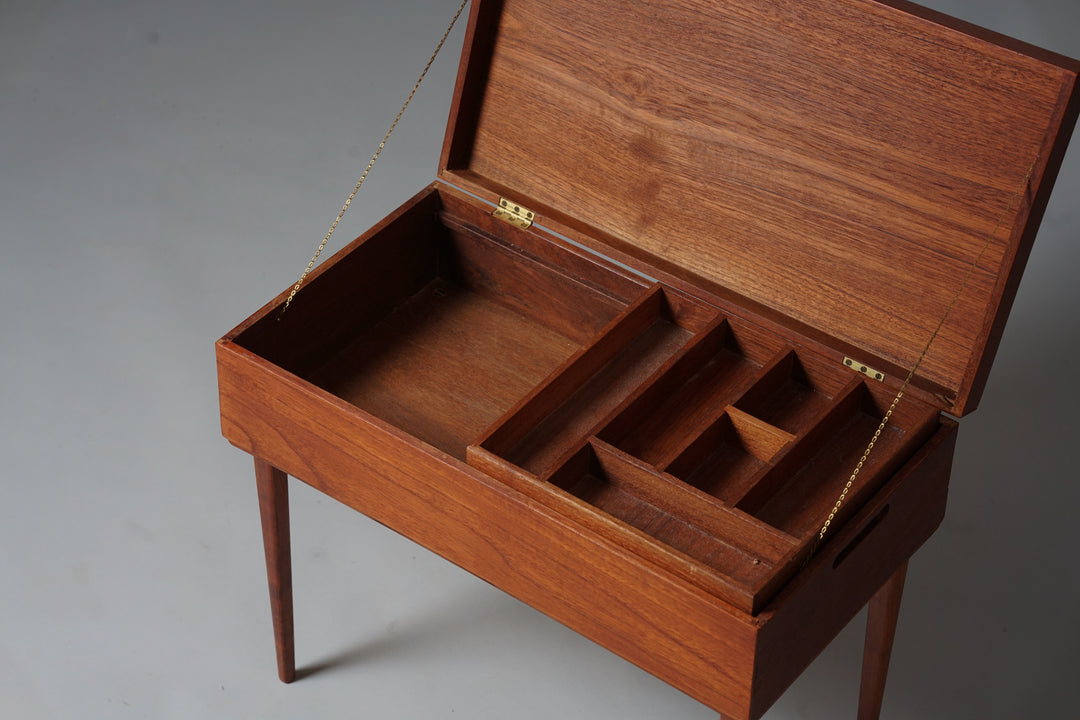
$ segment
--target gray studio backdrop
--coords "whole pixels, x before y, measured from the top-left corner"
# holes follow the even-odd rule
[[[277,682],[250,458],[220,439],[212,342],[295,279],[361,171],[457,4],[454,0],[374,2],[6,0],[0,3],[0,379],[0,718],[713,718],[712,712],[503,594],[296,482],[292,487],[299,682],[287,687]],[[883,716],[890,719],[1075,717],[1075,682],[1080,670],[1077,446],[1080,152],[1075,146],[1067,157],[981,406],[962,425],[946,523],[912,562]],[[463,33],[459,26],[331,245],[339,247],[434,178]],[[1072,0],[932,0],[933,7],[1066,54],[1079,55],[1080,4]],[[853,717],[863,632],[857,620],[767,715],[770,720]]]

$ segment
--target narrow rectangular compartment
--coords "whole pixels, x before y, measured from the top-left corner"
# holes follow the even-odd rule
[[[654,383],[630,403],[599,433],[599,437],[626,452],[662,469],[682,450],[688,439],[697,435],[716,418],[757,379],[763,365],[780,351],[782,344],[780,340],[761,331],[726,320],[704,335]]]
[[[318,275],[300,292],[286,314],[269,316],[237,336],[237,343],[409,434],[464,460],[466,445],[584,346],[646,288],[643,282],[602,263],[507,225],[500,240],[481,229],[491,220],[473,206],[430,192],[357,244],[328,272]],[[575,268],[573,277],[563,267]]]
[[[733,505],[751,488],[781,450],[795,440],[794,436],[743,412],[731,406],[723,415],[696,438],[666,469],[671,474],[684,480],[689,484],[722,501]]]
[[[737,408],[768,423],[794,435],[799,435],[814,426],[817,420],[832,404],[832,399],[850,383],[851,372],[839,366],[829,367],[819,360],[791,351],[780,358],[769,369],[735,404]]]
[[[782,582],[795,559],[797,549],[795,540],[740,511],[725,506],[687,486],[676,479],[654,470],[595,438],[584,446],[550,477],[549,482],[576,498],[601,517],[610,517],[633,528],[636,532],[619,531],[616,536],[670,566],[674,561],[677,571],[740,607],[754,612]],[[647,542],[635,542],[634,536]]]
[[[813,427],[778,455],[773,464],[737,502],[735,506],[805,543],[817,534],[850,479],[852,483],[833,522],[839,524],[871,494],[924,442],[939,424],[939,410],[908,395],[896,405],[887,423],[882,428],[882,421],[895,396],[890,389],[875,383],[873,388],[859,381],[835,401]],[[874,443],[872,451],[866,454],[872,439]],[[874,438],[879,426],[882,432]]]
[[[719,320],[715,309],[662,286],[655,286],[611,324],[596,340],[504,418],[499,421],[479,443],[483,448],[540,477],[545,477],[558,467],[631,395],[651,386],[653,376],[676,358],[698,333],[715,326]]]

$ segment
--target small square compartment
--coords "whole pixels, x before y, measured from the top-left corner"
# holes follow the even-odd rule
[[[721,501],[734,505],[748,490],[770,465],[774,457],[796,437],[732,407],[700,435],[666,468],[667,472]]]

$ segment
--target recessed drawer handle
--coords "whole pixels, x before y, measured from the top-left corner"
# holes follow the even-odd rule
[[[872,518],[852,540],[847,546],[838,553],[833,563],[833,568],[837,569],[840,565],[862,542],[880,523],[888,513],[890,505],[886,504],[877,515]]]

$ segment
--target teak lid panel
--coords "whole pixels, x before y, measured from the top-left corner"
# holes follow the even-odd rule
[[[929,19],[934,13],[862,0],[589,2],[578,0],[476,0],[439,175],[489,198],[501,193],[539,213],[541,222],[592,245],[606,244],[722,295],[747,298],[864,355],[899,373],[913,366],[961,286],[963,290],[919,370],[917,384],[938,394],[943,407],[959,414],[975,406],[1077,111],[1077,63],[984,33],[979,38]]]

